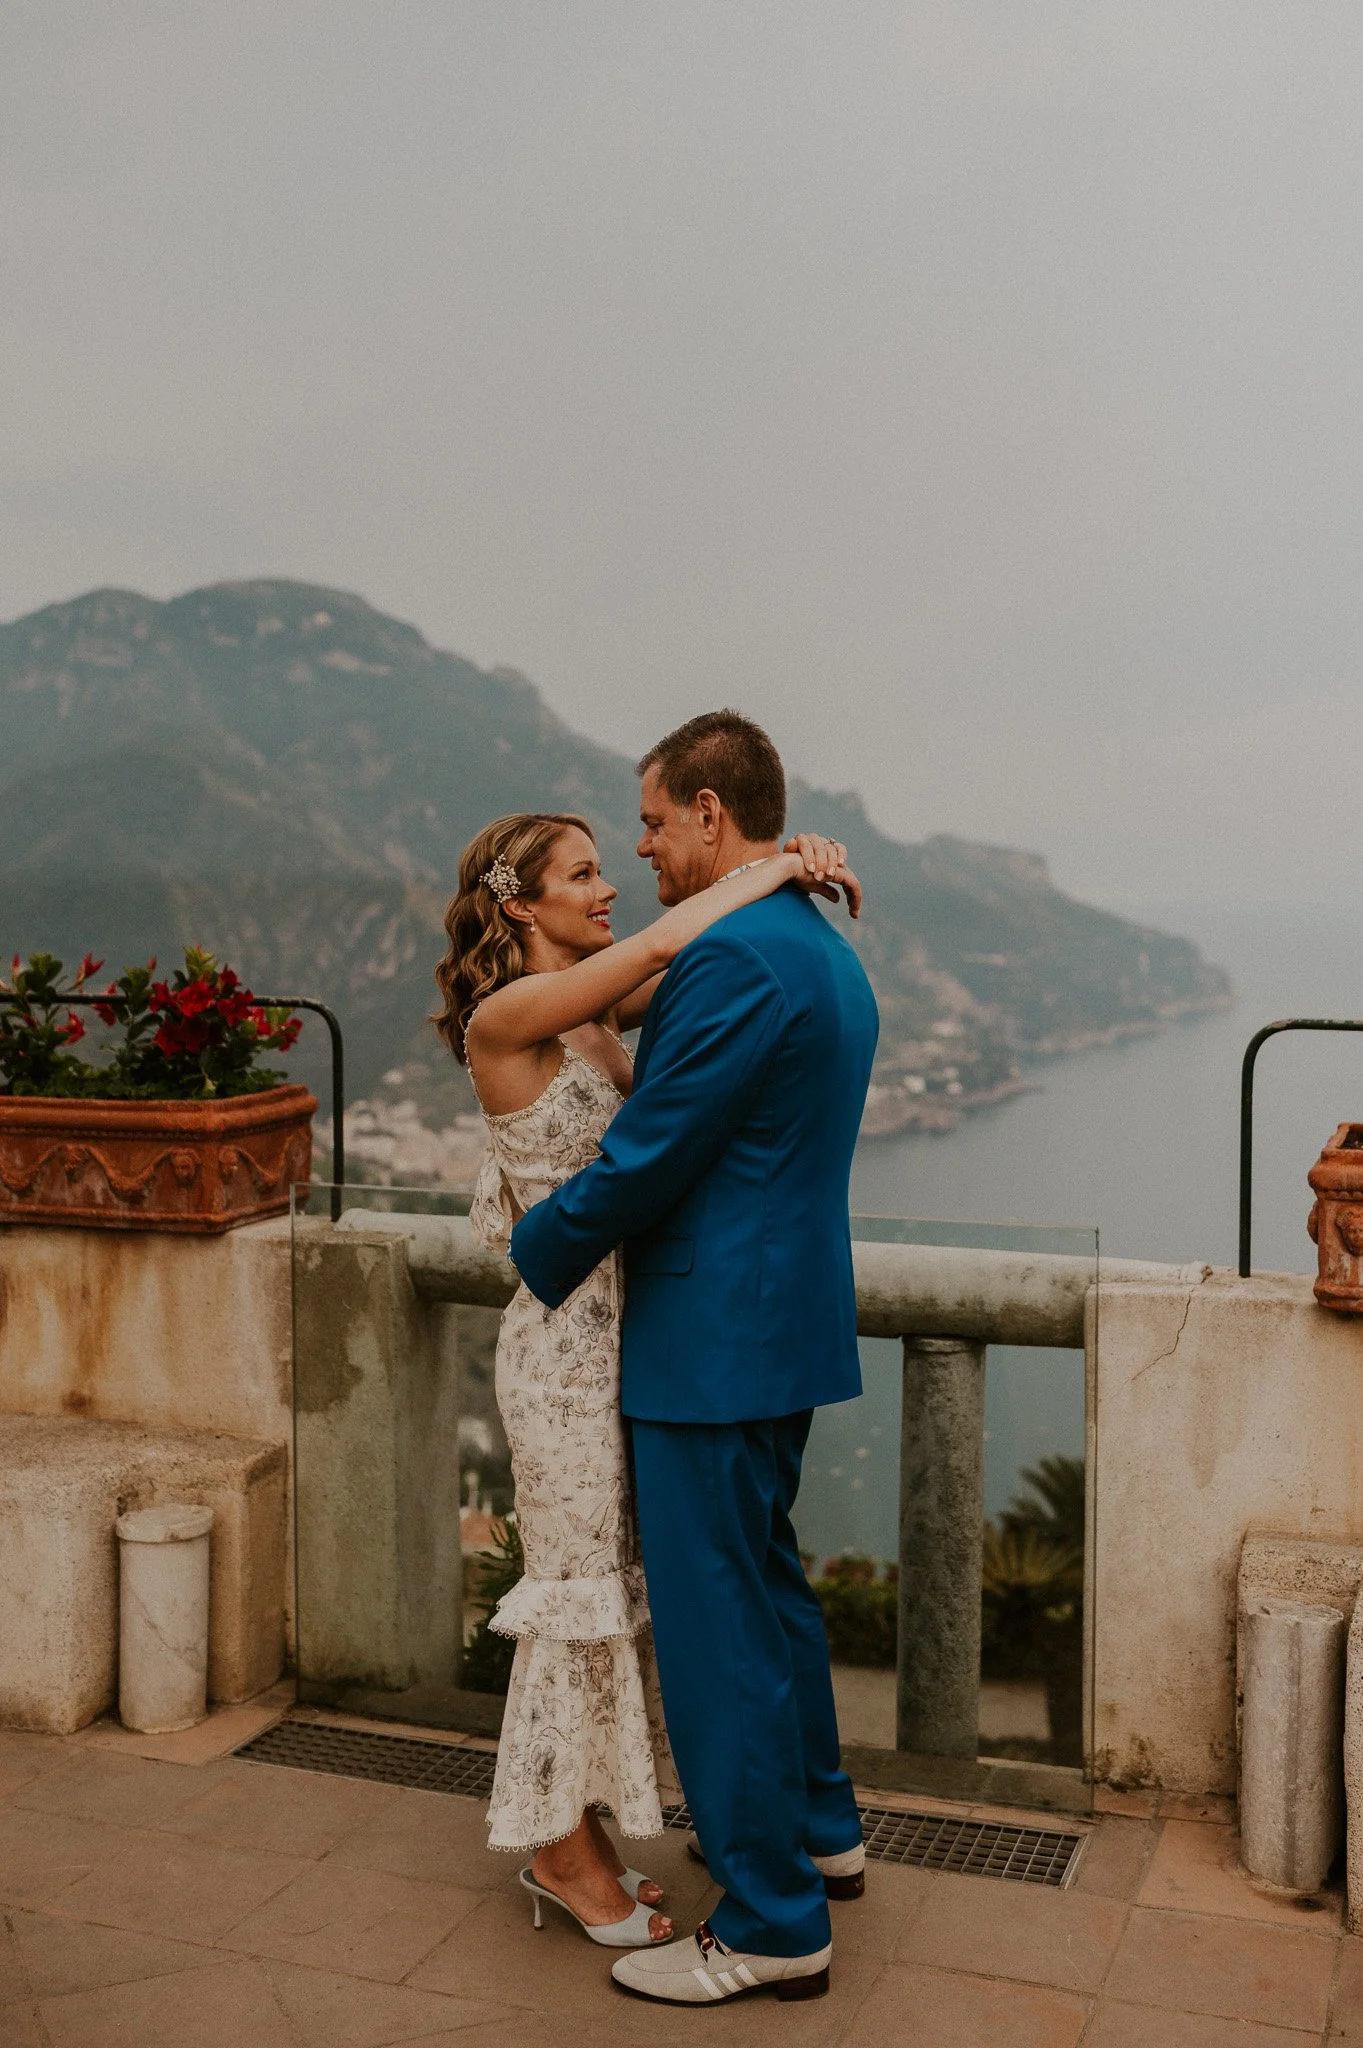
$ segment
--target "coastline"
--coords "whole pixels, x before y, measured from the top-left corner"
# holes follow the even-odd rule
[[[859,1136],[868,1142],[896,1138],[912,1131],[942,1136],[958,1128],[965,1116],[1020,1095],[1043,1092],[1045,1083],[1032,1074],[1016,1073],[983,1089],[962,1089],[954,1095],[938,1090],[916,1093],[894,1080],[872,1084]],[[1018,1050],[1022,1056],[1033,1062],[1060,1060],[1076,1054],[1163,1034],[1171,1025],[1225,1012],[1235,1006],[1234,990],[1164,1006],[1156,1016],[1127,1020],[1103,1028],[1065,1033]]]
[[[980,1090],[964,1091],[955,1097],[913,1095],[894,1085],[873,1086],[859,1134],[861,1140],[871,1141],[897,1137],[914,1130],[943,1136],[958,1127],[965,1113],[995,1105],[1014,1096],[1042,1092],[1043,1083],[1017,1075]]]

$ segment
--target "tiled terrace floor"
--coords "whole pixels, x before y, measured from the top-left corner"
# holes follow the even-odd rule
[[[709,2011],[646,2006],[612,1989],[607,1958],[558,1915],[536,1936],[510,1860],[484,1850],[481,1805],[471,1800],[283,1769],[210,1753],[254,1731],[243,1709],[189,1735],[148,1745],[103,1728],[67,1740],[0,1733],[0,2048],[441,2048],[546,2048],[567,2042],[635,2048],[689,2039],[818,2048],[853,2040],[884,2048],[1280,2048],[1363,2040],[1363,1944],[1342,1936],[1338,1898],[1313,1911],[1259,1896],[1236,1871],[1236,1839],[1225,1817],[1199,1809],[1153,1814],[1138,1797],[1100,1818],[1068,1892],[871,1865],[866,1899],[834,1908],[833,1992],[824,2001],[780,2005],[766,1996]],[[690,1924],[712,1896],[676,1834],[649,1846],[644,1862],[667,1882],[677,1919]]]

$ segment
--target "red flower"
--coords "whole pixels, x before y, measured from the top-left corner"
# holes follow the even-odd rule
[[[153,1042],[157,1049],[167,1056],[186,1054],[197,1057],[208,1046],[212,1025],[202,1020],[167,1016],[157,1030]]]
[[[286,1052],[293,1046],[301,1030],[301,1019],[293,1017],[276,1024],[272,1022],[269,1015],[263,1008],[255,1007],[246,1021],[259,1040],[273,1049]]]
[[[103,960],[95,960],[92,954],[87,950],[76,976],[76,987],[81,987],[88,978],[100,969],[104,963]]]
[[[86,1035],[86,1028],[84,1022],[73,1014],[69,1014],[66,1023],[58,1031],[58,1037],[68,1045],[76,1043]]]
[[[179,1015],[186,1018],[197,1016],[212,1008],[215,1000],[215,992],[211,980],[201,977],[191,982],[181,990],[175,992],[171,1000]]]
[[[98,1018],[107,1026],[114,1026],[118,1020],[118,1012],[113,1005],[95,1002],[92,1006]],[[112,997],[118,993],[117,982],[111,984],[103,993]]]

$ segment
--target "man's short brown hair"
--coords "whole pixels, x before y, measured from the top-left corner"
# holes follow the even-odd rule
[[[674,801],[685,809],[706,787],[717,795],[745,839],[757,843],[779,838],[785,825],[786,783],[780,756],[768,735],[752,721],[729,708],[694,717],[652,747],[637,766],[641,776],[652,768]]]

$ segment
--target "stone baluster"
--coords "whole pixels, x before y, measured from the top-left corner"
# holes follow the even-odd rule
[[[946,1337],[904,1339],[901,1454],[897,1704],[897,1748],[918,1753],[975,1759],[978,1753],[981,1628],[981,1580],[984,1507],[983,1460],[985,1345]]]

